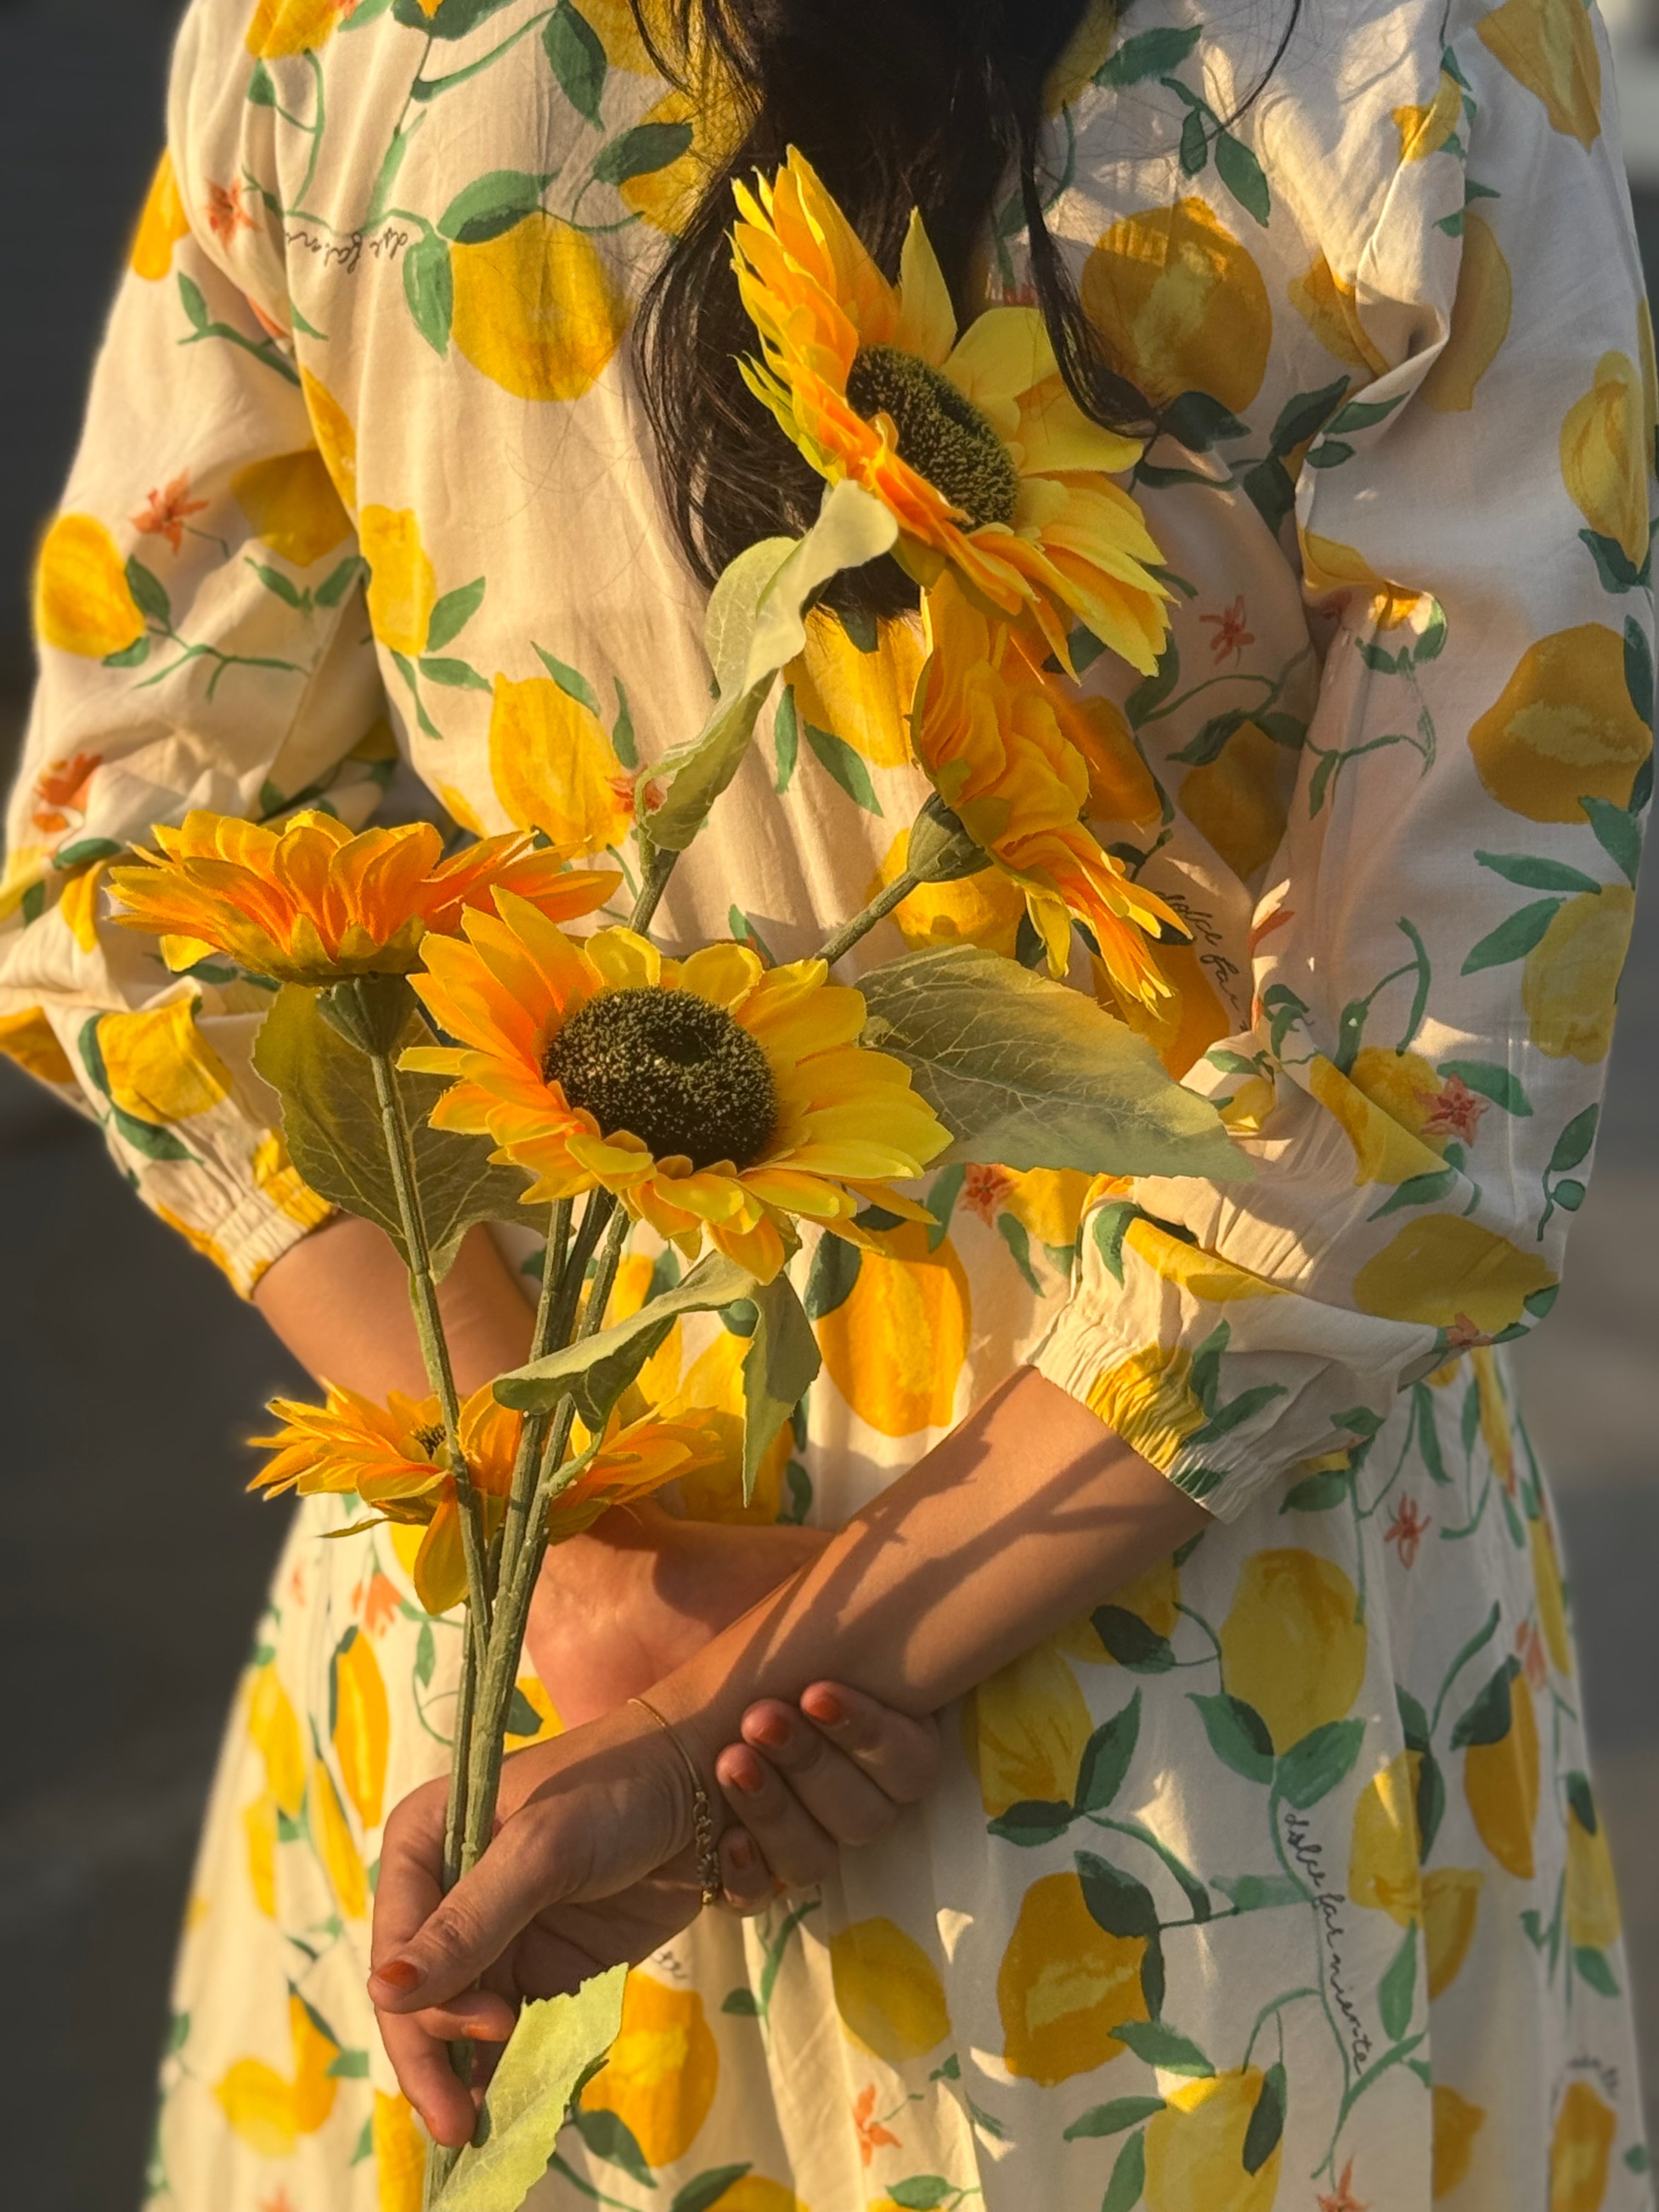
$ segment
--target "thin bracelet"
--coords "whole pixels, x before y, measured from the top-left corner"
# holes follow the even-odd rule
[[[693,1786],[694,1838],[702,1903],[706,1908],[722,1902],[724,1882],[716,1844],[711,1805],[695,1761],[672,1724],[643,1697],[633,1697],[628,1701],[643,1710],[670,1738],[684,1765]]]

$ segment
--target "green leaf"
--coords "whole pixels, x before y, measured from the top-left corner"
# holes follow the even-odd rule
[[[593,686],[580,672],[536,645],[533,649],[559,689],[586,708],[598,719],[600,714],[600,702]]]
[[[1132,726],[1136,726],[1168,698],[1180,679],[1179,648],[1172,637],[1160,655],[1153,672],[1141,680],[1125,702],[1124,713]]]
[[[484,243],[510,230],[538,207],[550,176],[510,170],[496,170],[478,178],[454,198],[438,221],[437,228],[441,237],[464,246]]]
[[[286,1140],[295,1168],[309,1187],[345,1210],[382,1227],[408,1261],[368,1060],[322,1017],[312,991],[289,984],[278,992],[254,1045],[254,1066],[282,1097]],[[448,1085],[441,1078],[403,1073],[398,1077],[410,1123],[416,1173],[436,1273],[446,1274],[466,1230],[477,1221],[534,1218],[520,1204],[527,1180],[519,1170],[490,1165],[489,1140],[430,1128],[427,1117]],[[432,1042],[430,1030],[416,1017],[404,1035],[408,1043]]]
[[[1124,1281],[1123,1247],[1128,1229],[1134,1220],[1145,1218],[1144,1210],[1131,1200],[1105,1200],[1093,1212],[1091,1231],[1104,1267],[1121,1286]]]
[[[1154,2094],[1120,2098],[1094,2107],[1082,2114],[1062,2132],[1064,2142],[1104,2137],[1135,2126],[1164,2109],[1164,2100]]]
[[[601,121],[601,102],[608,72],[607,58],[601,40],[572,0],[562,0],[543,29],[543,45],[556,79],[573,106],[591,124],[598,127]]]
[[[1461,972],[1465,975],[1522,958],[1538,945],[1562,905],[1561,898],[1542,899],[1521,908],[1475,945],[1465,959]]]
[[[829,489],[813,528],[799,542],[773,538],[750,548],[726,568],[714,589],[706,623],[706,645],[720,684],[720,700],[699,738],[666,756],[651,772],[663,796],[643,825],[654,844],[683,851],[697,834],[713,805],[736,774],[776,674],[805,645],[804,610],[831,576],[884,554],[896,540],[896,524],[884,506],[848,479]]]
[[[854,748],[836,734],[817,727],[809,722],[802,725],[810,748],[822,766],[848,796],[866,811],[880,817],[884,811],[865,761]]]
[[[1565,1127],[1556,1142],[1548,1164],[1548,1172],[1552,1176],[1579,1166],[1587,1158],[1593,1146],[1599,1119],[1600,1103],[1594,1103],[1584,1109]]]
[[[1307,465],[1315,470],[1338,467],[1352,459],[1355,449],[1346,441],[1328,437],[1312,447],[1306,457]],[[1412,655],[1409,648],[1402,649],[1398,664],[1402,668],[1410,665]]]
[[[1281,1503],[1280,1512],[1312,1512],[1333,1510],[1346,1502],[1353,1479],[1350,1470],[1324,1469],[1304,1478],[1291,1486]]]
[[[489,681],[465,661],[454,658],[425,657],[418,664],[421,674],[429,681],[444,687],[490,694],[493,687]]]
[[[793,775],[799,752],[799,725],[793,685],[784,687],[775,714],[774,733],[775,759],[775,789],[781,797],[787,793]]]
[[[1378,1987],[1379,2014],[1385,2032],[1391,2042],[1399,2042],[1407,2033],[1410,2026],[1415,1996],[1417,1973],[1417,1930],[1414,1925],[1408,1927],[1395,1956],[1383,1974]]]
[[[1633,617],[1626,617],[1624,630],[1624,668],[1630,699],[1641,721],[1651,730],[1655,712],[1655,673],[1650,647],[1645,632]]]
[[[1235,438],[1249,434],[1249,426],[1215,398],[1202,390],[1188,390],[1176,399],[1160,414],[1158,428],[1194,453],[1206,451],[1224,438]]]
[[[669,2212],[711,2212],[718,2199],[750,2171],[750,2163],[744,2162],[708,2171],[686,2184],[676,2196]]]
[[[330,610],[339,605],[359,576],[365,572],[366,565],[358,556],[354,555],[346,556],[315,591],[313,597],[315,605]]]
[[[1353,400],[1342,407],[1327,427],[1333,434],[1349,435],[1377,424],[1387,419],[1401,405],[1403,394],[1382,403]]]
[[[618,1965],[584,1984],[575,1994],[525,2006],[486,2094],[481,2119],[482,2147],[465,2148],[434,2203],[440,2212],[515,2212],[548,2167],[573,2094],[594,2061],[606,2053],[620,2031],[626,1966]]]
[[[1189,106],[1183,121],[1180,139],[1180,160],[1182,171],[1188,177],[1200,174],[1207,164],[1210,145],[1205,119],[1205,112],[1200,104]]]
[[[695,135],[690,123],[647,122],[632,126],[604,149],[592,165],[592,176],[599,182],[617,188],[641,175],[656,173],[668,167],[690,148]]]
[[[1192,738],[1170,757],[1184,765],[1206,766],[1218,759],[1235,733],[1250,718],[1246,708],[1230,709],[1208,719]]]
[[[748,1987],[738,1987],[728,1992],[720,2007],[721,2012],[727,2016],[750,2018],[761,2017],[760,2002]]]
[[[141,635],[130,647],[106,655],[100,665],[111,669],[137,667],[144,665],[149,654],[152,641],[149,635]],[[25,920],[34,918],[26,914]]]
[[[1568,1179],[1555,1183],[1552,1188],[1550,1196],[1556,1206],[1571,1212],[1575,1212],[1581,1207],[1588,1188],[1582,1182]]]
[[[1474,856],[1478,864],[1510,882],[1523,887],[1568,893],[1598,893],[1601,887],[1598,880],[1578,869],[1543,855],[1521,854],[1493,854],[1477,849]]]
[[[125,575],[129,588],[142,613],[149,619],[165,628],[171,629],[173,617],[170,596],[158,577],[135,556],[128,559],[125,564]]]
[[[1273,456],[1279,457],[1315,437],[1342,401],[1352,380],[1344,375],[1324,386],[1293,396],[1282,408],[1276,420],[1269,440]]]
[[[1439,1063],[1438,1072],[1443,1078],[1460,1079],[1468,1089],[1488,1099],[1516,1117],[1530,1117],[1533,1109],[1519,1080],[1508,1069],[1498,1064],[1471,1060],[1453,1060]]]
[[[1241,2160],[1246,2172],[1254,2175],[1261,2170],[1278,2146],[1283,2133],[1286,2105],[1286,2070],[1282,2062],[1277,2062],[1267,2070],[1246,2132]]]
[[[1437,1202],[1450,1191],[1457,1181],[1457,1170],[1451,1166],[1407,1178],[1393,1190],[1390,1195],[1367,1217],[1368,1222],[1379,1219],[1401,1210]]]
[[[904,1060],[916,1087],[956,1139],[945,1160],[997,1161],[1013,1170],[1075,1168],[1089,1173],[1202,1175],[1223,1181],[1247,1180],[1254,1170],[1228,1138],[1213,1108],[1170,1078],[1148,1042],[1082,995],[977,946],[955,945],[907,955],[860,978],[869,1018],[865,1041]]]
[[[1217,171],[1226,188],[1260,226],[1267,227],[1270,211],[1270,193],[1265,173],[1255,152],[1245,143],[1224,129],[1218,133],[1214,148]]]
[[[1512,1656],[1503,1662],[1462,1715],[1451,1733],[1450,1744],[1454,1750],[1501,1742],[1509,1735],[1512,1723],[1511,1684],[1520,1671],[1519,1662]]]
[[[483,603],[487,589],[486,579],[482,577],[441,597],[434,605],[428,625],[427,644],[428,653],[441,653],[468,624]]]
[[[1306,1902],[1305,1893],[1294,1881],[1283,1875],[1262,1876],[1251,1874],[1235,1877],[1212,1876],[1212,1886],[1222,1892],[1241,1913],[1303,1905]]]
[[[257,60],[246,89],[246,99],[250,105],[269,108],[278,106],[278,98],[276,86],[264,61]]]
[[[368,2079],[369,2075],[369,2060],[367,2050],[343,2050],[338,2052],[325,2070],[325,2078],[361,2080]]]
[[[1076,1853],[1076,1865],[1085,1905],[1095,1922],[1108,1933],[1123,1938],[1151,1938],[1158,1935],[1160,1923],[1155,1899],[1142,1882],[1110,1862],[1086,1850]]]
[[[1320,1801],[1346,1778],[1358,1755],[1364,1732],[1364,1722],[1356,1719],[1325,1723],[1300,1740],[1277,1762],[1276,1784],[1279,1793],[1292,1805],[1304,1811]]]
[[[631,1316],[500,1378],[494,1388],[497,1401],[516,1410],[536,1413],[551,1411],[567,1394],[573,1397],[585,1425],[597,1435],[621,1395],[668,1334],[676,1319],[687,1313],[715,1312],[742,1299],[756,1300],[761,1287],[750,1273],[720,1254],[709,1253],[673,1288],[654,1297]]]
[[[1445,1486],[1452,1480],[1445,1464],[1438,1431],[1434,1394],[1426,1382],[1419,1382],[1412,1386],[1416,1422],[1416,1436],[1419,1451],[1430,1476],[1438,1485]],[[1424,1743],[1417,1747],[1426,1747],[1426,1736]]]
[[[177,280],[180,300],[187,319],[198,332],[204,332],[209,326],[210,319],[204,296],[199,286],[189,276],[181,273]]]
[[[1592,1837],[1598,1832],[1600,1823],[1589,1778],[1583,1771],[1575,1770],[1569,1772],[1565,1779],[1565,1790],[1571,1808],[1581,1826]]]
[[[862,1254],[858,1247],[828,1232],[822,1235],[809,1272],[804,1302],[805,1312],[811,1322],[817,1322],[839,1308],[851,1293],[860,1270]]]
[[[1137,1674],[1161,1674],[1170,1671],[1176,1663],[1170,1641],[1133,1612],[1108,1603],[1093,1610],[1091,1621],[1108,1652],[1117,1663]]]
[[[1404,664],[1403,655],[1398,655],[1376,645],[1366,639],[1356,638],[1355,645],[1364,665],[1375,672],[1386,675],[1398,673]]]
[[[1432,1753],[1425,1752],[1419,1769],[1416,1797],[1416,1811],[1420,1857],[1426,1860],[1436,1840],[1446,1807],[1446,1789],[1443,1771]]]
[[[413,1672],[416,1681],[422,1687],[429,1686],[435,1668],[436,1652],[435,1639],[430,1621],[422,1620],[419,1631]]]
[[[1246,1778],[1264,1786],[1273,1779],[1274,1760],[1271,1735],[1261,1716],[1243,1700],[1224,1692],[1217,1694],[1189,1693],[1189,1699],[1200,1713],[1212,1749],[1224,1765]]]
[[[1025,1847],[1048,1844],[1064,1833],[1076,1815],[1072,1805],[1056,1801],[1018,1801],[988,1824],[988,1832],[1001,1839]]]
[[[1137,2132],[1127,2139],[1117,2158],[1102,2205],[1101,2212],[1129,2212],[1141,2202],[1146,2177],[1145,2135]]]
[[[447,357],[453,314],[453,270],[448,245],[443,238],[429,233],[423,235],[409,249],[403,262],[402,280],[406,303],[418,332],[441,357]]]
[[[633,2132],[617,2113],[604,2108],[584,2109],[579,2105],[569,2116],[588,2151],[594,2157],[626,2172],[643,2188],[655,2188],[653,2172]]]
[[[1160,26],[1125,39],[1096,72],[1094,82],[1103,88],[1122,88],[1175,70],[1188,58],[1201,35],[1200,26],[1187,27]]]
[[[947,2179],[938,2175],[917,2175],[889,2185],[886,2193],[895,2205],[906,2208],[906,2212],[934,2212],[947,2198],[959,2194]]]
[[[533,1737],[540,1734],[543,1725],[542,1717],[521,1689],[515,1685],[510,1702],[504,1734],[516,1737]]]
[[[111,1123],[127,1145],[144,1157],[157,1162],[190,1162],[197,1157],[171,1130],[138,1118],[119,1106],[112,1103]]]
[[[781,1272],[772,1280],[749,1293],[757,1317],[742,1365],[744,1416],[743,1474],[744,1504],[751,1502],[756,1480],[764,1455],[817,1375],[821,1363],[817,1342],[801,1301],[787,1275]]]
[[[1124,2022],[1112,2032],[1145,2063],[1158,2069],[1197,2077],[1212,2077],[1216,2069],[1194,2042],[1162,2022]]]
[[[1137,1689],[1128,1705],[1096,1729],[1085,1747],[1079,1765],[1074,1802],[1079,1814],[1103,1812],[1114,1802],[1127,1775],[1139,1738],[1142,1693]]]
[[[1293,512],[1296,495],[1294,484],[1282,461],[1275,455],[1250,468],[1242,480],[1242,488],[1253,502],[1270,533],[1277,538],[1285,519]]]
[[[87,866],[96,861],[115,858],[127,849],[122,843],[108,838],[94,836],[82,838],[59,847],[53,856],[52,864],[55,870],[64,872]]]
[[[1593,557],[1602,587],[1611,593],[1621,594],[1643,585],[1644,574],[1631,560],[1616,540],[1586,528],[1577,533]]]
[[[466,37],[477,25],[509,3],[509,0],[442,0],[434,11],[428,0],[393,0],[392,11],[398,22],[449,42]]]
[[[1606,799],[1585,795],[1578,802],[1589,819],[1598,842],[1632,884],[1635,884],[1641,849],[1641,832],[1633,814]]]
[[[1263,1383],[1251,1387],[1215,1411],[1206,1423],[1185,1440],[1192,1447],[1206,1447],[1254,1417],[1279,1395],[1285,1395],[1286,1385]]]

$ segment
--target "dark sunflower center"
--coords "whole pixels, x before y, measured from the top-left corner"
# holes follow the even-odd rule
[[[973,527],[1012,522],[1018,501],[1018,472],[989,422],[943,374],[916,356],[889,345],[876,345],[860,349],[848,379],[848,400],[866,418],[884,410],[896,426],[898,453],[951,503],[966,513]]]
[[[641,1139],[656,1158],[684,1154],[699,1169],[725,1159],[743,1169],[763,1152],[775,1129],[777,1101],[771,1070],[762,1048],[730,1013],[690,991],[647,987],[626,989],[593,1000],[562,1028],[547,1054],[544,1073],[560,1085],[569,1103],[592,1114],[606,1137],[624,1130]]]
[[[446,1441],[445,1431],[441,1425],[434,1424],[421,1427],[414,1432],[414,1440],[424,1454],[429,1457],[434,1456]]]

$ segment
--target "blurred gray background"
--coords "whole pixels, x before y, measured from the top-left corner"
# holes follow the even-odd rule
[[[245,1437],[268,1394],[301,1380],[215,1273],[128,1197],[93,1133],[0,1060],[0,1395],[8,1434],[0,1462],[0,1954],[9,1989],[3,2067],[21,2106],[4,2161],[6,2203],[34,2212],[124,2212],[138,2197],[171,1950],[219,1726],[285,1521],[283,1509],[246,1500]],[[1626,984],[1596,1178],[1577,1226],[1565,1296],[1527,1358],[1528,1405],[1564,1517],[1601,1792],[1618,1858],[1650,2066],[1650,2112],[1659,2127],[1659,1497],[1654,1437],[1659,1407],[1659,1173],[1652,1101],[1659,1092],[1659,890],[1650,868]],[[21,720],[29,679],[25,580],[34,536],[52,507],[72,447],[86,371],[127,234],[159,149],[164,70],[176,0],[0,0],[0,207],[5,210],[5,340],[0,352],[0,757]],[[1629,0],[1617,17],[1626,145],[1650,278],[1659,264],[1659,51]]]

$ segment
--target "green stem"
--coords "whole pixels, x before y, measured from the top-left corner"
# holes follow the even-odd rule
[[[880,894],[830,937],[820,949],[817,957],[831,968],[860,940],[921,884],[922,879],[907,868]]]
[[[437,1281],[419,1200],[410,1132],[390,1054],[376,1050],[370,1054],[388,1160],[410,1265],[410,1300],[426,1370],[439,1401],[459,1507],[470,1607],[476,1636],[487,1638],[490,1622],[481,1510],[460,1443],[459,1401],[438,1303]]]
[[[524,1421],[514,1465],[501,1542],[499,1591],[502,1579],[510,1583],[524,1531],[546,1426],[546,1416],[531,1414]],[[532,1362],[556,1347],[555,1333],[569,1242],[573,1201],[562,1199],[554,1206],[544,1258],[540,1291],[529,1358]],[[579,1255],[579,1265],[585,1272],[586,1255]]]
[[[649,856],[641,887],[630,915],[629,927],[637,933],[647,933],[679,857],[678,850],[648,846]],[[641,831],[641,842],[646,842],[646,832]]]

